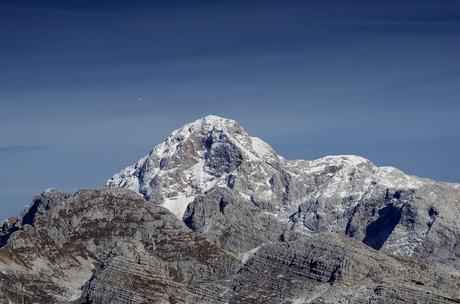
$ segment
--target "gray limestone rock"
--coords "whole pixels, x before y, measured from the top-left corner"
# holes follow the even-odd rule
[[[263,244],[277,241],[284,238],[285,226],[270,215],[266,213],[258,206],[244,201],[228,188],[216,187],[205,194],[197,196],[193,202],[189,204],[183,218],[185,224],[195,232],[204,236],[221,247],[240,256],[246,252]]]
[[[167,302],[174,298],[189,302],[220,299],[222,291],[227,290],[227,280],[236,272],[240,264],[238,260],[204,238],[193,233],[164,208],[145,203],[143,199],[131,191],[122,189],[105,189],[101,190],[83,190],[71,196],[52,191],[43,193],[29,208],[14,232],[10,233],[5,245],[0,248],[0,303],[147,303],[153,300]]]
[[[263,246],[253,253],[232,281],[232,292],[229,303],[369,303],[458,303],[460,299],[460,281],[458,276],[447,275],[434,272],[424,264],[400,258],[390,257],[369,248],[356,240],[335,234],[327,233],[301,237],[295,241],[276,243]]]

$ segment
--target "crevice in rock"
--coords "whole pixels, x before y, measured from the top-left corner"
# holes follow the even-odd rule
[[[219,203],[219,209],[222,214],[224,214],[225,207],[228,205],[228,201],[227,203],[224,198],[222,198]]]
[[[327,282],[328,283],[334,283],[339,278],[341,270],[341,266],[339,265],[337,265],[333,270]]]

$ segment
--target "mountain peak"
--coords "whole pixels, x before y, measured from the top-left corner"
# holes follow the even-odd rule
[[[183,142],[187,140],[193,134],[202,134],[204,135],[209,134],[214,131],[215,132],[224,132],[228,136],[232,136],[232,137],[236,134],[243,136],[249,136],[236,121],[231,119],[221,117],[214,115],[209,115],[186,124],[182,127],[173,131],[167,138],[165,143],[167,144],[171,143],[172,144],[179,142]]]
[[[317,175],[333,176],[356,171],[361,172],[362,183],[371,181],[370,174],[383,183],[392,172],[380,171],[367,160],[356,156],[330,156],[314,161],[288,161],[278,155],[267,143],[256,137],[252,137],[234,120],[213,115],[208,115],[185,125],[171,133],[165,141],[154,147],[152,151],[135,164],[124,169],[107,181],[107,186],[128,188],[142,195],[145,199],[164,206],[181,219],[188,205],[197,196],[215,187],[227,187],[241,192],[244,198],[253,202],[281,201],[298,203],[302,201],[305,189],[296,192],[288,184],[290,180],[297,180],[301,184]],[[338,178],[338,182],[324,189],[322,195],[334,196],[361,195],[360,191],[346,183],[342,183],[342,177]],[[273,206],[268,208],[270,212],[280,210],[281,206]],[[288,205],[281,207],[289,211]],[[417,184],[407,182],[408,186]],[[400,180],[405,181],[401,176]]]
[[[128,188],[139,193],[147,199],[162,205],[181,218],[187,206],[197,195],[206,191],[217,185],[226,186],[229,178],[234,175],[240,166],[245,162],[256,163],[272,162],[282,158],[278,156],[270,146],[258,138],[250,137],[244,129],[234,120],[213,115],[209,115],[187,124],[171,133],[164,142],[158,145],[146,156],[133,165],[114,175],[106,184],[110,187],[121,187]]]
[[[185,132],[210,131],[214,129],[223,130],[227,130],[227,128],[231,128],[236,127],[241,128],[235,120],[214,115],[208,115],[198,119],[192,122],[187,124],[180,128],[172,132],[172,135]]]
[[[210,114],[195,121],[196,122],[201,121],[209,124],[222,125],[229,124],[233,124],[238,123],[234,120],[229,118],[222,117],[217,115]]]

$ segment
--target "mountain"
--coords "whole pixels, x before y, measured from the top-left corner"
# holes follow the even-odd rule
[[[201,299],[221,302],[221,293],[228,289],[227,279],[236,272],[240,265],[239,261],[215,245],[191,231],[164,208],[149,204],[133,192],[121,189],[104,189],[100,190],[83,190],[72,195],[60,193],[54,190],[47,191],[36,197],[24,215],[1,232],[8,242],[0,248],[0,303],[144,303],[181,301],[193,304]]]
[[[323,232],[333,232],[352,237],[384,253],[421,260],[449,271],[460,271],[460,185],[439,182],[407,175],[395,168],[374,166],[369,160],[353,155],[330,156],[315,160],[287,160],[280,156],[266,143],[256,137],[252,137],[234,120],[213,116],[207,116],[174,131],[168,138],[135,164],[114,175],[107,183],[108,187],[128,188],[142,195],[145,199],[168,209],[194,231],[203,235],[225,249],[241,255],[260,245],[283,237],[285,233],[293,231],[308,234]]]
[[[146,202],[134,192],[126,189],[103,189],[99,190],[82,190],[72,195],[49,190],[36,197],[23,215],[4,223],[1,232],[3,243],[0,249],[0,303],[82,303],[89,304],[102,303],[121,304],[160,303],[393,303],[458,303],[460,299],[460,277],[434,271],[425,264],[384,255],[357,241],[347,237],[329,233],[312,235],[293,233],[282,240],[261,245],[240,259],[192,231],[165,208]]]
[[[460,303],[459,186],[406,175],[395,168],[374,166],[370,161],[356,156],[330,156],[317,160],[286,160],[260,139],[249,136],[236,121],[208,115],[177,130],[142,159],[108,179],[106,188],[67,194],[50,188],[34,198],[21,215],[0,223],[0,303],[138,304],[143,303],[367,303]]]

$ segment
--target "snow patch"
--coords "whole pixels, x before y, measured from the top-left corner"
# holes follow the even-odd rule
[[[188,197],[184,196],[180,196],[175,198],[169,199],[164,199],[164,200],[160,205],[164,207],[174,214],[177,218],[182,219],[183,216],[186,210],[188,205],[193,201],[195,197],[194,196]]]
[[[86,282],[90,279],[93,273],[94,267],[90,260],[86,260],[80,257],[77,257],[81,265],[80,269],[66,273],[66,277],[68,278],[68,288],[73,291],[70,297],[70,301],[76,301],[82,296],[83,292],[82,288]]]
[[[246,264],[249,259],[259,250],[261,246],[259,246],[257,247],[252,249],[244,253],[242,259],[242,263],[245,264]]]
[[[393,167],[386,166],[377,168],[377,172],[376,176],[378,183],[386,187],[391,188],[398,188],[417,189],[430,182],[431,181],[420,178],[404,174],[403,172]]]
[[[269,145],[261,139],[257,137],[251,137],[251,143],[252,148],[260,158],[272,157],[276,156],[276,154],[270,145]]]
[[[276,213],[265,211],[263,211],[264,214],[272,216],[276,218],[278,218],[279,214],[280,213]]]

